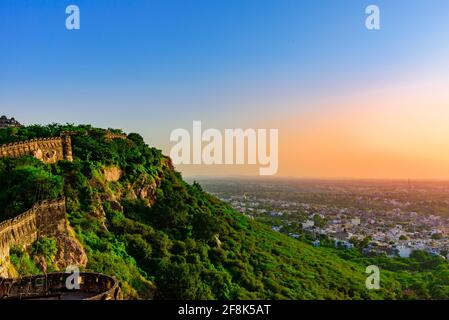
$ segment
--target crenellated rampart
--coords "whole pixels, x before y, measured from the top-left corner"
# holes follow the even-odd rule
[[[57,273],[10,279],[6,279],[8,272],[10,250],[14,245],[25,249],[38,239],[45,236],[58,238],[69,234],[66,218],[66,203],[64,198],[56,200],[46,200],[34,205],[31,209],[16,217],[0,223],[0,298],[13,299],[70,299],[101,300],[122,299],[121,289],[116,279],[97,273],[80,273],[80,288],[74,291],[67,290],[66,282],[70,274],[62,273]],[[27,155],[33,156],[45,163],[55,163],[61,160],[73,161],[71,139],[70,133],[64,133],[59,137],[28,140],[22,142],[0,145],[0,157],[19,157]],[[126,135],[111,135],[110,139],[126,138]],[[84,251],[81,246],[81,252],[85,255]]]
[[[128,136],[125,134],[120,134],[114,133],[110,131],[107,131],[105,134],[105,139],[110,141],[116,139],[127,139]]]
[[[12,219],[7,220],[0,223],[0,267],[7,265],[9,260],[9,251],[12,246],[18,246],[26,248],[39,238],[45,236],[54,236],[67,232],[65,199],[57,200],[46,200],[34,206],[26,212]],[[4,274],[4,270],[0,270],[0,274]]]
[[[55,163],[58,161],[63,160],[72,161],[73,159],[72,155],[71,138],[69,135],[62,135],[59,137],[46,138],[27,140],[19,142],[0,145],[0,157],[10,157],[14,158],[29,155],[33,156],[46,163]]]

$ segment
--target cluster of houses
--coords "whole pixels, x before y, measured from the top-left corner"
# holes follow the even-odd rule
[[[380,210],[366,212],[359,210],[340,209],[326,213],[320,213],[321,217],[327,220],[326,226],[322,227],[314,226],[311,219],[302,224],[304,230],[322,236],[326,236],[334,240],[337,246],[349,249],[354,247],[349,240],[362,241],[367,238],[367,244],[362,251],[367,254],[385,254],[391,256],[409,257],[414,250],[420,250],[449,259],[449,218],[432,215],[420,215],[415,212],[403,212],[397,209],[384,211]]]
[[[278,222],[271,229],[280,233],[287,229],[287,234],[293,238],[299,238],[302,231],[313,235],[316,240],[312,242],[313,246],[318,247],[322,245],[319,239],[326,238],[332,241],[337,248],[350,249],[354,248],[354,242],[368,239],[362,250],[364,254],[385,254],[391,256],[409,257],[414,250],[420,250],[449,259],[449,218],[445,218],[435,215],[423,215],[416,212],[411,212],[401,209],[400,202],[396,200],[389,200],[389,206],[399,205],[395,209],[375,209],[363,210],[351,208],[339,208],[333,205],[314,205],[290,201],[251,197],[246,196],[234,196],[222,199],[228,202],[241,212],[252,218],[263,216],[271,217]],[[317,214],[321,221],[325,221],[324,225],[317,226],[314,221]],[[299,225],[297,233],[289,229],[290,225]]]

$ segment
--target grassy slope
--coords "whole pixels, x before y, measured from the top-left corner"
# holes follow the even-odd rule
[[[366,258],[354,251],[345,252],[331,248],[315,248],[305,243],[272,231],[268,228],[241,215],[220,201],[202,191],[200,185],[187,185],[178,173],[173,171],[167,158],[158,151],[145,145],[137,134],[126,140],[105,141],[104,130],[83,126],[56,126],[30,127],[0,132],[0,143],[29,138],[58,135],[61,130],[74,130],[80,133],[73,138],[75,161],[72,163],[62,162],[52,166],[46,166],[33,159],[0,160],[0,179],[5,182],[0,186],[0,205],[8,210],[9,216],[14,210],[18,213],[36,200],[30,196],[38,183],[40,196],[51,198],[63,195],[67,197],[69,220],[85,248],[89,258],[88,269],[117,276],[121,280],[125,293],[131,298],[204,299],[377,299],[449,297],[449,280],[447,264],[425,258],[421,261],[380,258]],[[143,180],[146,184],[158,182],[154,205],[129,195],[129,186]],[[378,264],[384,268],[381,273],[381,290],[367,290],[365,286],[365,267],[371,264]],[[101,175],[101,170],[110,165],[122,168],[124,174],[119,182],[105,182]]]
[[[246,262],[250,269],[250,273],[257,274],[260,287],[251,288],[255,290],[250,293],[250,297],[255,298],[267,297],[271,298],[308,299],[370,299],[395,298],[399,288],[399,283],[391,279],[390,274],[385,274],[382,279],[382,288],[378,291],[367,290],[365,286],[365,265],[344,260],[335,254],[335,250],[328,248],[315,248],[310,245],[281,234],[272,231],[265,226],[253,221],[249,221],[243,217],[236,217],[243,229],[234,233],[232,237],[243,250],[238,250],[244,253],[252,249],[251,257],[243,254],[237,255],[237,259]],[[232,249],[234,242],[230,244],[224,244],[224,248]]]

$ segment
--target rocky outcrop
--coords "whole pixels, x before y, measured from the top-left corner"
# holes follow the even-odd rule
[[[116,139],[121,139],[125,140],[127,139],[127,135],[123,133],[114,133],[110,131],[107,131],[105,135],[105,139],[109,141]]]
[[[101,198],[97,197],[94,201],[95,205],[95,209],[93,213],[96,217],[102,218],[106,216],[102,207],[103,202],[106,201],[110,203],[114,210],[119,211],[123,210],[122,206],[120,202],[125,198],[142,200],[150,206],[154,204],[156,196],[157,189],[160,185],[161,177],[153,177],[147,174],[142,174],[132,183],[127,183],[124,188],[113,190],[108,186],[107,182],[119,182],[124,173],[122,169],[116,166],[108,166],[101,169],[98,175],[96,175],[90,179],[89,183],[93,188],[104,191],[105,196]]]
[[[123,174],[122,170],[118,167],[114,166],[110,166],[110,167],[103,168],[102,171],[105,181],[110,182],[115,182],[119,181]]]
[[[128,185],[128,196],[133,199],[139,199],[145,201],[150,206],[154,204],[156,199],[156,192],[160,182],[159,180],[155,180],[150,177],[146,175],[141,175],[137,181],[132,184]]]
[[[56,238],[58,247],[58,251],[55,258],[55,262],[58,269],[62,271],[66,269],[69,266],[85,267],[87,265],[88,259],[83,247],[76,237],[74,232],[69,226],[69,231],[67,234],[63,234]]]
[[[2,115],[0,118],[0,129],[4,128],[13,127],[21,127],[22,125],[14,118],[7,118],[6,116]]]

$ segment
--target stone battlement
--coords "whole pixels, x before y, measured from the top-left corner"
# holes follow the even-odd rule
[[[0,129],[12,127],[20,127],[22,126],[18,121],[13,118],[10,118],[10,119],[3,115],[3,116],[0,117]]]
[[[31,209],[20,215],[12,219],[7,220],[0,223],[0,269],[8,264],[9,258],[9,251],[12,246],[20,246],[25,248],[30,245],[40,237],[47,236],[55,236],[67,232],[65,199],[47,200],[35,205]],[[5,270],[0,270],[0,275],[5,274]]]
[[[30,155],[46,163],[55,163],[61,160],[73,161],[71,141],[70,135],[61,135],[60,137],[56,137],[35,139],[1,145],[0,146],[0,157],[12,157],[12,158]]]
[[[69,235],[66,217],[66,203],[64,198],[56,200],[46,200],[34,205],[31,209],[16,217],[0,223],[0,299],[59,299],[108,300],[122,299],[122,293],[118,282],[113,278],[102,274],[85,272],[80,274],[80,288],[73,291],[66,289],[66,282],[70,274],[64,273],[57,273],[13,279],[7,279],[10,253],[11,247],[18,246],[25,249],[41,237],[55,237],[58,241]],[[55,163],[60,160],[73,161],[71,139],[70,133],[66,132],[57,137],[35,139],[0,145],[0,157],[18,157],[30,155],[46,163]],[[84,250],[79,245],[80,250],[72,252],[85,256]],[[113,135],[110,139],[121,138],[127,138],[120,135]],[[80,262],[80,266],[86,263]],[[70,259],[66,261],[70,264]]]
[[[125,134],[119,134],[113,133],[109,131],[107,131],[105,135],[105,139],[107,140],[122,139],[127,139],[127,135]]]

